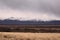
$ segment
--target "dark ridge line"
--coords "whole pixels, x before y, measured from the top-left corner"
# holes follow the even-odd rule
[[[15,26],[20,27],[25,27],[28,28],[26,27],[31,28],[29,27],[36,28],[60,28],[60,25],[21,25],[17,24],[19,25],[13,24],[0,24],[0,26],[12,27],[14,26],[17,27]]]

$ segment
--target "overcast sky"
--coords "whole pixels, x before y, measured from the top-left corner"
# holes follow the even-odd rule
[[[0,0],[0,19],[4,19],[12,17],[19,19],[26,20],[36,19],[37,20],[60,20],[60,0]]]

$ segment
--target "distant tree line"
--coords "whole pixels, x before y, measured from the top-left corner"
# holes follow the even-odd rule
[[[47,28],[49,29],[43,28],[39,28],[39,30],[37,29],[31,28],[33,29],[29,28],[31,29],[27,28],[25,28],[21,29],[23,28],[17,28],[19,27],[15,28],[4,27],[0,27],[0,32],[39,32],[46,33],[47,32],[52,33],[56,32],[57,33],[58,32],[59,34],[60,30],[56,30],[55,28],[54,30]]]

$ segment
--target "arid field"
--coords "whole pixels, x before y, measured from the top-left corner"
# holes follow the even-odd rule
[[[0,32],[0,40],[60,40],[60,33],[27,33],[15,32]]]

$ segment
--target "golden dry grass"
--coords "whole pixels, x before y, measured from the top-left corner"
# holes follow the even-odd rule
[[[0,40],[60,40],[60,33],[23,33],[19,32],[21,33],[15,32],[0,32]]]

